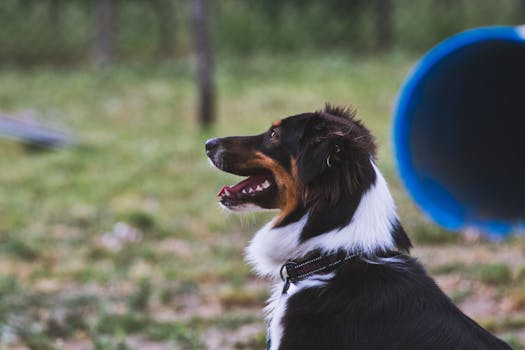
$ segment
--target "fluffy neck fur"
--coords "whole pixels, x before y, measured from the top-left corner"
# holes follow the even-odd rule
[[[373,256],[381,252],[391,251],[396,249],[394,234],[398,220],[394,202],[383,176],[372,162],[376,177],[375,183],[363,194],[356,210],[346,226],[323,233],[303,241],[300,238],[302,230],[308,220],[309,212],[299,220],[282,227],[274,227],[276,218],[269,222],[258,231],[248,247],[246,253],[247,260],[259,274],[279,278],[279,268],[288,260],[299,259],[311,252],[316,250],[328,254],[337,251],[344,250],[351,254],[357,253],[367,256]]]

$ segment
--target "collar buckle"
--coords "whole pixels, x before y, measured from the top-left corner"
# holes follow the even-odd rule
[[[289,281],[290,279],[290,272],[289,268],[292,269],[293,269],[298,265],[294,262],[289,261],[282,265],[280,271],[280,277],[282,281]]]

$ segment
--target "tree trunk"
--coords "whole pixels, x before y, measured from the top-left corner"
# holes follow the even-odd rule
[[[196,64],[196,75],[198,87],[199,100],[198,104],[198,119],[201,126],[205,127],[210,125],[215,120],[215,98],[213,76],[213,66],[212,47],[210,35],[209,20],[209,4],[208,0],[191,0],[191,13],[193,33],[193,39]]]
[[[61,16],[60,10],[61,10],[59,0],[48,0],[47,3],[47,8],[48,20],[53,32],[54,37],[55,35],[55,41],[60,35],[60,24]]]
[[[175,44],[175,11],[174,6],[172,0],[155,0],[153,3],[154,10],[155,10],[159,25],[159,37],[160,41],[158,50],[160,54],[172,54],[174,50]]]
[[[96,32],[94,52],[95,56],[95,63],[99,65],[106,64],[112,60],[114,48],[114,17],[112,4],[112,0],[97,0],[95,14]]]
[[[381,52],[385,52],[391,49],[393,44],[393,23],[392,4],[391,0],[375,0],[376,14],[376,49]]]

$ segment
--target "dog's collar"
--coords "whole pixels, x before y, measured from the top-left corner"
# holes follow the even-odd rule
[[[378,253],[373,256],[368,256],[358,253],[351,254],[347,252],[341,251],[328,255],[324,255],[317,251],[307,256],[311,257],[300,261],[294,260],[290,260],[283,264],[280,270],[280,276],[284,283],[282,294],[286,294],[292,282],[294,284],[315,274],[327,273],[336,270],[346,263],[355,258],[362,258],[363,261],[370,264],[385,264],[393,261],[392,258],[396,258],[405,255],[401,252],[397,251],[393,251]]]
[[[290,286],[290,283],[296,283],[312,275],[324,273],[336,270],[336,269],[353,258],[358,256],[358,254],[352,254],[350,255],[346,252],[339,252],[328,255],[318,255],[315,257],[307,260],[299,261],[290,260],[283,264],[280,270],[280,276],[284,283],[282,294],[286,294]]]

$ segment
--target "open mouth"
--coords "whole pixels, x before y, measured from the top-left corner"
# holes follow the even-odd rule
[[[223,186],[218,195],[220,202],[227,207],[235,206],[249,202],[257,204],[262,201],[274,191],[276,187],[273,177],[269,174],[263,174],[261,175],[256,175],[250,176],[234,185],[230,186]]]

